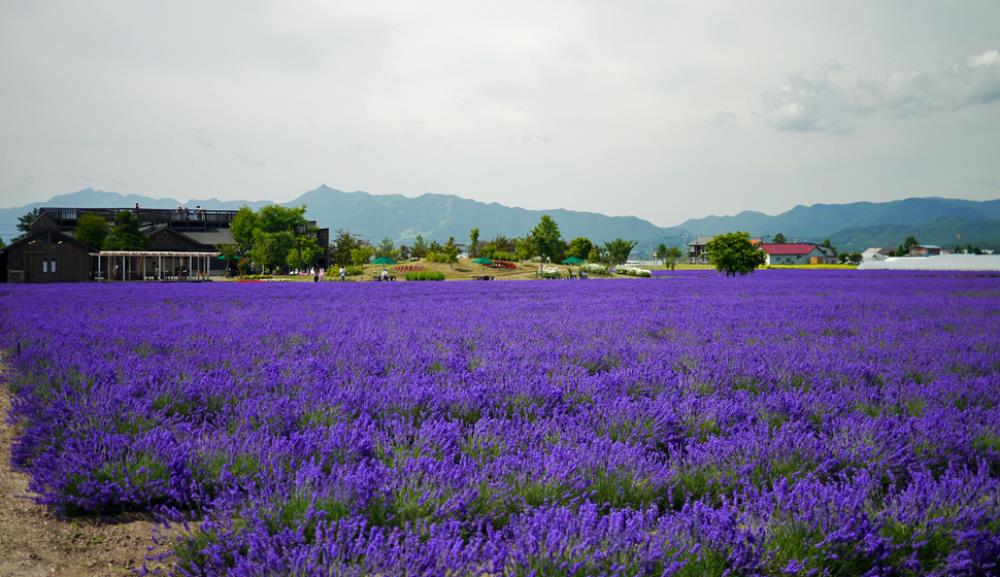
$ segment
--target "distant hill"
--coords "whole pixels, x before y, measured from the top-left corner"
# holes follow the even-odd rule
[[[465,243],[471,227],[479,227],[482,240],[501,234],[510,237],[522,236],[537,223],[542,214],[550,214],[558,223],[565,239],[583,236],[602,242],[618,237],[639,241],[634,256],[648,255],[661,242],[671,246],[683,245],[685,239],[744,229],[755,236],[772,236],[781,231],[788,239],[820,242],[828,237],[840,250],[859,251],[872,246],[896,246],[911,234],[923,242],[950,247],[958,244],[1000,249],[1000,200],[976,201],[935,198],[916,198],[880,203],[821,204],[795,207],[776,216],[750,211],[731,216],[713,216],[689,220],[676,227],[660,227],[638,217],[616,217],[564,209],[532,210],[470,200],[452,195],[426,194],[413,198],[400,195],[374,195],[363,192],[344,192],[323,185],[283,204],[290,206],[307,205],[307,215],[332,231],[345,229],[376,242],[387,236],[398,243],[422,235],[427,240],[445,241],[450,235]],[[35,207],[127,207],[138,203],[143,207],[174,208],[183,204],[173,198],[155,198],[86,189],[22,207],[0,210],[0,233],[7,242],[15,235],[16,218]],[[234,209],[246,204],[256,209],[270,202],[224,201],[209,199],[182,203],[189,208],[198,205],[207,209]]]
[[[396,241],[410,240],[421,234],[426,239],[445,240],[452,235],[459,242],[465,242],[472,227],[479,227],[481,239],[490,239],[500,234],[510,237],[521,236],[535,226],[543,214],[548,214],[556,220],[564,237],[568,239],[583,236],[602,242],[619,237],[647,241],[663,238],[665,230],[647,221],[634,217],[610,217],[602,214],[561,209],[531,210],[481,202],[450,195],[426,194],[413,198],[397,195],[373,195],[362,192],[343,192],[324,185],[291,201],[287,205],[306,205],[309,216],[333,230],[343,229],[366,235],[373,241],[388,237]]]
[[[751,211],[742,212],[733,216],[713,216],[685,221],[677,228],[705,236],[741,229],[754,235],[771,237],[780,232],[790,240],[805,240],[818,242],[828,238],[841,250],[860,250],[872,246],[895,246],[908,236],[914,236],[922,242],[952,246],[959,242],[963,244],[978,244],[982,247],[1000,248],[1000,200],[975,201],[929,197],[907,199],[882,203],[862,202],[843,204],[818,204],[810,206],[797,206],[790,210],[773,216]]]
[[[964,247],[970,244],[983,248],[1000,249],[1000,221],[971,219],[959,217],[944,217],[925,224],[916,226],[900,225],[887,225],[868,227],[854,227],[842,230],[829,238],[842,251],[859,252],[871,246],[892,247],[899,245],[906,237],[912,235],[922,243],[939,245],[950,250],[957,245]]]

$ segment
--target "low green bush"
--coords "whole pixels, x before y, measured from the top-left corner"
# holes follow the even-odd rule
[[[244,275],[237,277],[241,280],[260,280],[273,279],[272,275],[268,274],[253,274],[249,275]]]
[[[445,280],[445,276],[443,273],[435,271],[416,271],[407,273],[405,277],[407,281],[441,281]]]
[[[345,272],[347,276],[359,276],[363,274],[363,268],[360,266],[349,266],[345,268]]]

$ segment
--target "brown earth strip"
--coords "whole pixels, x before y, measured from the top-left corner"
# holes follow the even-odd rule
[[[60,519],[47,508],[34,502],[28,490],[28,476],[11,468],[10,451],[16,432],[6,419],[11,406],[11,393],[5,382],[5,369],[0,358],[0,577],[116,577],[130,575],[143,564],[153,545],[152,535],[155,524],[149,520],[123,517],[106,518]],[[151,568],[158,564],[146,562]]]

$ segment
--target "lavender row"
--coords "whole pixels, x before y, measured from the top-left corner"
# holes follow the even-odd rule
[[[435,285],[276,285],[11,287],[5,291],[0,323],[16,396],[11,419],[23,430],[12,456],[44,501],[68,516],[135,509],[200,521],[175,546],[175,573],[186,575],[576,575],[997,574],[1000,540],[1000,278],[993,276],[767,271],[739,280],[685,271],[655,281],[604,280],[582,283],[443,283]]]

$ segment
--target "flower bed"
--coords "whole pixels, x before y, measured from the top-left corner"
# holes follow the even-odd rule
[[[621,275],[628,276],[646,278],[652,277],[651,271],[631,266],[618,266],[615,270],[616,273]]]
[[[517,269],[517,265],[513,262],[505,261],[494,260],[492,263],[484,265],[491,268],[506,270],[513,270]]]

